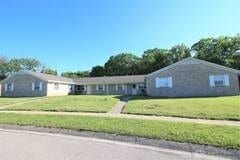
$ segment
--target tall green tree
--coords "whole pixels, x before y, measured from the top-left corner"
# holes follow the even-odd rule
[[[169,57],[171,61],[171,63],[174,63],[186,58],[191,56],[190,50],[191,49],[186,46],[187,45],[182,44],[177,45],[173,46],[170,50]]]
[[[223,65],[234,68],[239,69],[239,54],[236,53],[240,50],[240,35],[238,34],[237,36],[231,37],[228,36],[215,38],[205,38],[200,40],[191,47],[192,51],[196,52],[195,53],[195,57],[201,59],[205,60],[222,65]]]
[[[100,65],[92,67],[92,69],[90,73],[89,73],[91,77],[96,77],[105,76],[105,68],[102,66],[98,66]]]
[[[139,69],[140,74],[147,74],[162,68],[167,66],[172,63],[169,57],[169,50],[164,49],[154,48],[155,49],[150,49],[145,51],[139,64],[138,63]]]
[[[37,59],[27,58],[23,58],[17,59],[19,58],[14,58],[9,61],[7,67],[8,65],[9,72],[12,73],[17,72],[21,70],[28,70],[35,71],[39,69],[41,65],[40,61],[36,60]]]
[[[106,72],[105,72],[107,76],[122,75],[133,75],[137,73],[137,65],[140,60],[140,58],[132,54],[128,53],[122,53],[115,56],[111,56],[105,64],[104,67]]]

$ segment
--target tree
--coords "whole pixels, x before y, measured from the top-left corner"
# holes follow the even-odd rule
[[[28,58],[24,58],[16,59],[18,58],[14,58],[12,59],[8,62],[8,66],[7,64],[10,73],[14,73],[19,71],[22,70],[28,70],[35,71],[40,68],[41,64],[40,61],[36,60],[37,59]]]
[[[111,56],[105,64],[104,67],[106,72],[105,72],[107,76],[122,75],[133,75],[137,73],[137,65],[140,60],[140,58],[132,54],[128,53],[122,53],[115,56]]]
[[[240,52],[236,52],[232,57],[232,61],[230,62],[230,66],[233,68],[240,70]]]
[[[8,71],[7,62],[8,64],[7,58],[5,57],[0,57],[0,80],[1,80],[5,78],[6,78]]]
[[[94,77],[105,76],[105,68],[102,66],[98,66],[100,65],[92,67],[92,69],[90,73],[89,73],[91,77]]]
[[[210,38],[206,38],[202,39],[193,45],[191,48],[195,53],[195,57],[201,59],[205,60],[222,65],[223,65],[237,69],[239,65],[239,56],[236,52],[240,50],[240,35],[238,34],[239,35],[233,37],[229,37],[225,36],[226,37]]]
[[[78,71],[76,72],[63,72],[61,75],[62,77],[73,78],[88,77],[89,77],[89,72],[87,71]]]
[[[138,66],[139,66],[139,70],[141,74],[147,74],[162,68],[167,66],[172,63],[171,62],[169,56],[169,50],[164,49],[160,49],[156,48],[155,49],[151,49],[144,51],[144,54],[142,56],[141,62],[140,62]]]
[[[77,77],[89,77],[89,71],[77,71],[76,74]]]
[[[187,46],[183,44],[181,44],[173,46],[170,50],[169,57],[170,57],[171,63],[174,63],[186,58],[191,56],[190,51],[190,50]]]
[[[54,75],[58,75],[57,70],[55,70],[48,68],[43,68],[41,71],[41,73],[49,74]]]
[[[74,72],[62,72],[61,75],[63,77],[72,78],[76,78],[76,76]]]

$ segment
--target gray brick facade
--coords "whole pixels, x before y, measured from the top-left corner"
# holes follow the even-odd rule
[[[147,93],[149,96],[162,97],[188,97],[209,96],[218,96],[235,95],[239,94],[239,85],[238,74],[226,69],[220,68],[202,63],[198,61],[194,61],[193,59],[189,59],[189,63],[186,62],[177,64],[172,67],[167,68],[151,74],[147,76]],[[211,75],[229,75],[229,86],[222,86],[216,87],[218,86],[212,87],[210,86],[209,77]],[[172,77],[172,88],[168,87],[156,88],[156,81],[155,81],[157,77]]]

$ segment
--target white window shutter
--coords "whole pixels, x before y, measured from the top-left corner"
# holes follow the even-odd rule
[[[126,85],[122,84],[122,90],[125,90],[125,86]]]
[[[103,90],[105,90],[105,85],[101,85],[103,86]]]
[[[99,88],[99,87],[100,86],[96,85],[96,89],[98,92]]]
[[[224,75],[224,78],[225,86],[229,86],[229,75]]]
[[[14,91],[14,84],[12,82],[11,87],[11,91]]]
[[[156,85],[155,83],[157,89],[158,87],[159,89],[159,78],[156,78],[155,81]]]
[[[35,89],[35,84],[36,83],[32,82],[32,91],[36,90]]]
[[[115,90],[118,90],[118,84],[115,85]]]
[[[136,89],[139,90],[139,86],[140,85],[136,84]]]
[[[209,83],[211,87],[214,87],[215,85],[214,81],[214,77],[215,76],[211,75],[209,77]]]
[[[5,91],[7,91],[7,84],[5,84]]]
[[[168,77],[168,87],[172,88],[173,84],[172,81],[172,77]]]
[[[42,82],[40,82],[39,85],[39,90],[42,91]]]

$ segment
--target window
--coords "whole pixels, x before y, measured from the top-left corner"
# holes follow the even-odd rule
[[[124,84],[116,84],[116,90],[124,90]]]
[[[229,86],[229,76],[227,75],[211,75],[209,76],[210,86],[215,87],[213,86],[218,87],[225,86]]]
[[[172,77],[164,77],[162,78],[157,78],[155,79],[156,83],[156,88],[158,88],[167,87],[172,88]]]
[[[85,86],[84,85],[81,85],[77,86],[77,91],[85,91]]]
[[[59,84],[58,83],[54,83],[54,89],[57,90],[59,89]]]
[[[13,83],[7,83],[9,84],[5,84],[5,91],[13,91],[14,90],[14,86]]]
[[[134,90],[136,88],[136,84],[133,84],[132,87]]]
[[[10,91],[12,87],[12,84],[7,84],[7,90]]]
[[[42,89],[42,82],[32,82],[32,91],[41,91]]]
[[[104,85],[97,85],[96,87],[96,91],[97,90],[103,91],[104,89]]]

